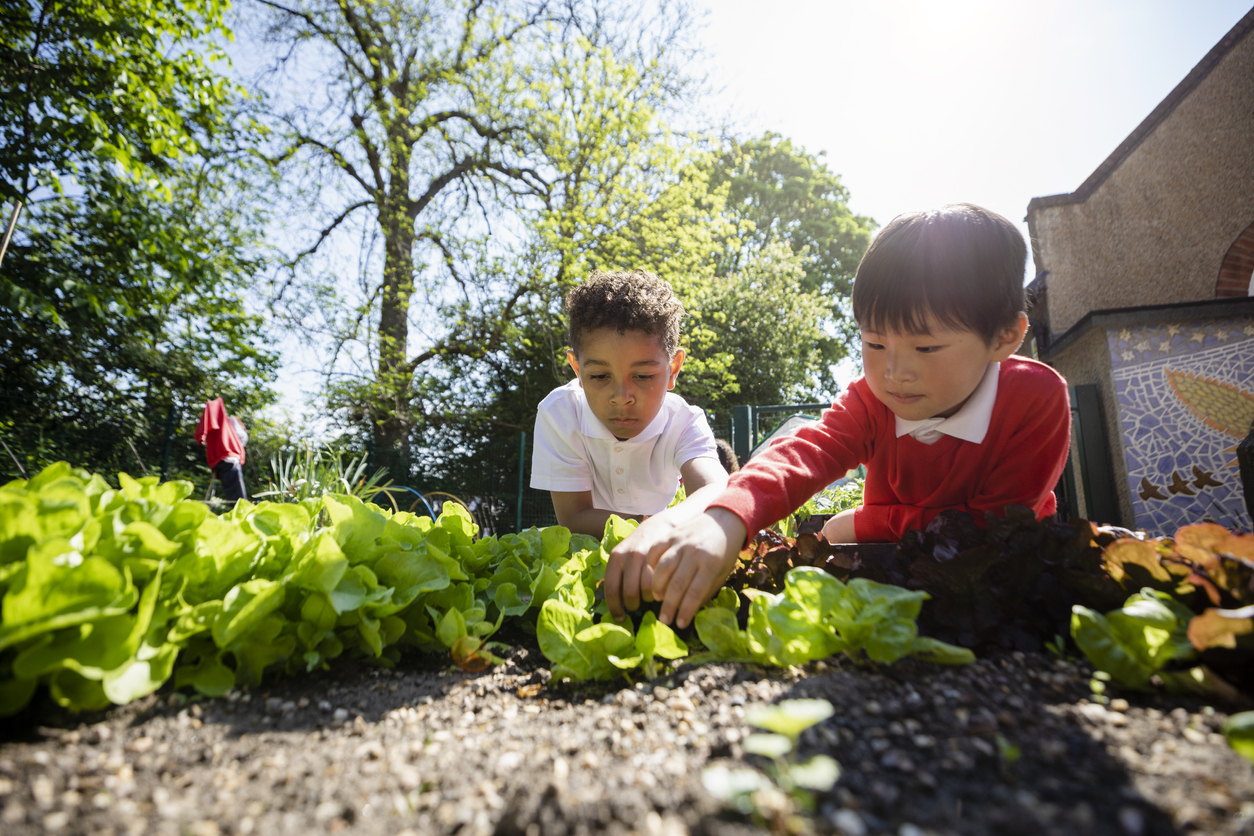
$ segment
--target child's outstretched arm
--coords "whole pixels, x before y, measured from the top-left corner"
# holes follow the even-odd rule
[[[682,503],[647,520],[641,525],[649,527],[643,535],[634,532],[623,543],[641,543],[664,525],[675,525],[699,515],[722,491],[727,483],[727,475],[717,460],[711,457],[698,457],[683,464],[680,470],[688,496]],[[654,562],[646,560],[648,550],[629,545],[625,549],[621,543],[611,554],[607,565],[604,587],[607,603],[616,620],[622,620],[624,610],[635,610],[642,600],[649,601],[655,600],[652,594]],[[664,522],[658,523],[651,522],[660,517]]]
[[[663,623],[686,627],[702,605],[714,595],[733,569],[746,535],[745,525],[734,513],[722,508],[704,510],[713,497],[701,490],[683,503],[647,520],[612,551],[606,574],[606,601],[615,620],[623,620],[622,578],[647,579],[643,592],[647,600],[662,599],[660,618]]]

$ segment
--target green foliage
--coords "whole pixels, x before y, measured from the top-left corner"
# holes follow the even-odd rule
[[[648,612],[636,628],[606,620],[607,607],[595,598],[610,552],[636,525],[611,516],[601,541],[556,526],[483,539],[466,509],[448,502],[438,520],[387,511],[352,496],[327,494],[295,503],[241,502],[220,518],[189,498],[191,484],[119,475],[117,490],[97,475],[58,462],[28,480],[14,480],[0,489],[0,717],[20,711],[41,684],[64,706],[78,711],[132,701],[174,679],[175,685],[217,696],[238,685],[258,685],[269,670],[313,670],[348,652],[391,666],[404,646],[445,653],[471,671],[494,661],[486,642],[509,617],[525,629],[531,625],[556,677],[580,680],[659,675],[662,660],[689,658],[686,644]],[[756,596],[744,631],[736,624],[737,594],[725,589],[696,619],[706,658],[745,659],[773,665],[797,664],[841,650],[887,663],[910,653],[936,661],[969,662],[970,653],[915,636],[914,621],[925,594],[857,579],[847,585],[814,568],[791,571],[783,594]],[[762,723],[795,737],[798,726],[765,718]]]
[[[328,445],[318,449],[307,440],[303,450],[281,452],[272,457],[270,463],[270,478],[266,490],[253,494],[254,499],[272,498],[282,502],[302,502],[308,499],[316,499],[327,493],[348,494],[364,501],[373,501],[379,493],[386,493],[390,483],[381,469],[367,475],[367,461],[365,455],[346,458],[347,454]]]
[[[815,516],[830,516],[861,505],[864,491],[864,479],[851,479],[848,483],[831,488],[825,489],[808,500],[790,516],[781,521],[778,525],[781,534],[786,537],[796,537],[798,526]]]
[[[0,279],[0,350],[7,358],[0,366],[0,431],[29,474],[58,459],[69,458],[99,469],[136,468],[135,454],[152,463],[160,461],[160,442],[171,407],[183,416],[196,416],[209,397],[224,396],[234,413],[246,415],[274,399],[268,387],[277,366],[277,355],[268,348],[261,318],[247,309],[244,293],[263,262],[256,256],[259,218],[216,196],[234,190],[232,175],[213,169],[180,169],[164,179],[168,200],[149,184],[99,168],[82,176],[83,194],[40,202],[26,214],[26,232],[10,247]]]
[[[731,141],[714,160],[710,174],[710,189],[727,189],[725,215],[739,228],[739,246],[729,247],[721,256],[717,274],[733,275],[744,271],[774,244],[783,243],[798,257],[802,268],[801,288],[827,309],[822,321],[824,333],[815,345],[822,366],[839,361],[847,352],[854,326],[850,314],[849,301],[855,270],[878,224],[868,217],[856,215],[848,209],[849,193],[820,155],[812,155],[782,136],[769,132],[758,138]],[[749,399],[745,403],[765,403]]]
[[[743,739],[744,751],[770,759],[764,773],[748,769],[733,769],[720,765],[708,767],[702,771],[702,782],[711,794],[748,815],[752,815],[759,824],[770,824],[776,832],[798,832],[787,825],[798,809],[808,813],[814,810],[814,792],[829,792],[839,778],[840,770],[836,761],[825,755],[817,755],[804,762],[796,762],[795,755],[799,733],[835,714],[831,702],[819,699],[792,699],[773,705],[757,707],[746,713],[745,720],[749,725],[767,729],[772,733],[752,733]]]
[[[1223,732],[1231,748],[1248,760],[1254,761],[1254,711],[1245,711],[1230,716],[1223,726]]]
[[[695,617],[696,631],[713,658],[737,659],[779,666],[797,665],[842,651],[855,658],[863,652],[876,662],[890,662],[914,654],[938,663],[965,664],[974,660],[970,651],[930,639],[918,637],[915,622],[927,594],[857,578],[845,584],[818,568],[800,566],[788,571],[783,591],[777,594],[752,591],[747,626],[742,630],[735,625],[739,598],[733,590],[725,589]]]
[[[1123,537],[1105,545],[1100,559],[1107,583],[1117,588],[1144,585],[1119,608],[1103,614],[1079,605],[1073,608],[1070,633],[1076,644],[1098,669],[1125,688],[1145,689],[1154,678],[1169,690],[1230,698],[1236,694],[1232,686],[1207,666],[1220,665],[1223,676],[1235,678],[1240,685],[1248,685],[1249,636],[1254,632],[1254,561],[1254,535],[1231,533],[1215,523],[1181,526],[1174,538],[1140,539]],[[1207,654],[1213,648],[1226,648],[1228,654]],[[1208,664],[1191,664],[1199,657]]]
[[[1072,637],[1076,644],[1098,668],[1107,672],[1121,685],[1131,688],[1143,688],[1148,684],[1149,678],[1171,660],[1187,660],[1195,657],[1196,653],[1186,633],[1192,613],[1166,593],[1147,588],[1128,598],[1123,607],[1103,615],[1080,605],[1073,607]]]
[[[164,171],[167,162],[198,153],[205,141],[232,130],[224,118],[226,107],[240,92],[212,67],[226,56],[212,39],[231,36],[222,19],[229,4],[218,0],[158,0],[77,0],[69,3],[4,1],[0,8],[0,121],[0,199],[25,199],[39,184],[60,189],[60,177],[105,160],[134,176],[147,177]]]
[[[736,404],[768,404],[812,401],[837,391],[829,369],[844,353],[833,348],[830,356],[814,349],[830,342],[824,328],[829,302],[804,286],[804,259],[792,253],[784,242],[773,242],[746,260],[734,274],[677,283],[677,290],[691,316],[686,339],[689,356],[679,387],[685,397],[710,409],[725,412]]]

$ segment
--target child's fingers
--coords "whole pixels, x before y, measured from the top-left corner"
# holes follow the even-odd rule
[[[663,553],[657,561],[653,563],[651,589],[654,600],[665,600],[667,590],[673,575],[681,561],[679,547],[675,547]]]
[[[641,595],[642,572],[647,565],[644,554],[639,551],[633,551],[627,556],[622,573],[621,592],[621,599],[623,607],[627,610],[634,611],[639,607]]]
[[[611,615],[615,621],[623,621],[625,614],[621,599],[622,578],[626,557],[615,550],[609,557],[603,582],[606,603]]]
[[[679,628],[686,628],[692,621],[699,610],[723,582],[723,578],[718,566],[713,563],[705,563],[697,571],[689,584],[678,609],[676,624]]]
[[[697,561],[692,554],[679,554],[674,561],[674,569],[667,580],[658,619],[663,623],[669,625],[673,622],[676,613],[697,571]],[[668,553],[659,564],[655,573],[655,582],[654,595],[658,598],[657,577],[663,565],[671,555]]]
[[[655,600],[652,589],[653,569],[646,561],[641,571],[640,589],[642,601],[651,602]]]

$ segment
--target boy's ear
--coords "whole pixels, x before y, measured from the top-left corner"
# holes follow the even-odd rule
[[[1020,312],[1016,323],[1004,329],[998,337],[995,346],[995,361],[999,362],[1007,360],[1022,345],[1028,326],[1028,319],[1025,312]]]
[[[667,389],[671,391],[675,387],[679,373],[686,358],[686,352],[681,348],[677,348],[675,354],[671,359]]]
[[[573,350],[567,350],[567,361],[577,377],[579,374],[579,364],[578,359]]]

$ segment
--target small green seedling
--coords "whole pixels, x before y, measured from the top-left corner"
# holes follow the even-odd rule
[[[814,812],[814,791],[827,792],[839,780],[840,770],[836,761],[825,755],[817,755],[799,764],[792,756],[802,731],[834,715],[834,709],[829,701],[818,699],[783,700],[777,705],[758,707],[747,712],[745,720],[748,724],[768,731],[747,735],[743,741],[744,751],[770,758],[766,773],[747,768],[731,769],[721,765],[706,768],[702,773],[703,784],[711,794],[775,830],[794,830],[798,823],[797,811]]]
[[[1055,634],[1053,641],[1046,642],[1044,646],[1048,651],[1059,659],[1064,660],[1068,660],[1068,655],[1066,651],[1067,642],[1066,637],[1061,634]]]
[[[1105,671],[1099,670],[1094,672],[1090,682],[1091,698],[1093,702],[1101,705],[1105,705],[1109,703],[1109,698],[1105,694],[1107,687],[1107,683],[1111,681],[1111,675]]]
[[[1222,730],[1231,748],[1239,754],[1249,760],[1254,761],[1254,711],[1246,711],[1231,716],[1225,723]]]

